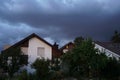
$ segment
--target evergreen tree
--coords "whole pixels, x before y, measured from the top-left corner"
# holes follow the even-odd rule
[[[115,43],[120,43],[120,33],[117,32],[119,31],[115,31],[113,36],[112,37],[111,41]]]

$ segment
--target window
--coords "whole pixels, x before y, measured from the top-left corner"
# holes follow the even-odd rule
[[[66,48],[68,49],[69,48],[67,44]]]
[[[12,56],[10,56],[9,55],[8,60],[12,60]]]
[[[10,55],[8,58],[7,64],[10,65],[12,60],[12,57]]]
[[[41,56],[39,57],[43,58],[45,53],[45,48],[43,47],[38,47],[37,50],[37,56]]]
[[[26,47],[21,47],[21,50],[24,55],[28,55],[28,48]]]

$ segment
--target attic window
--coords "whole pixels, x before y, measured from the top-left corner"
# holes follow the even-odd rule
[[[67,44],[66,49],[68,49],[68,45]]]
[[[45,48],[43,47],[38,47],[37,50],[37,56],[42,57],[40,58],[44,58],[45,50]]]

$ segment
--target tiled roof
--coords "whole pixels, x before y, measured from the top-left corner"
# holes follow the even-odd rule
[[[119,55],[120,55],[120,43],[107,42],[94,41],[95,43],[111,51]]]

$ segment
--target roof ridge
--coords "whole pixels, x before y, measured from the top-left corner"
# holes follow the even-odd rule
[[[36,37],[44,42],[50,46],[52,47],[54,46],[39,36],[35,33],[33,33],[31,34],[17,42],[7,49],[5,50],[8,50],[10,48],[15,47],[30,39],[34,37]],[[3,50],[1,51],[6,51],[4,50]]]

